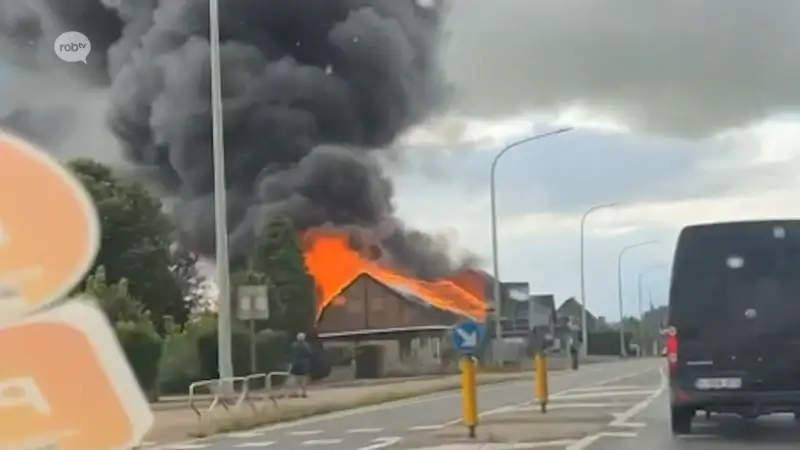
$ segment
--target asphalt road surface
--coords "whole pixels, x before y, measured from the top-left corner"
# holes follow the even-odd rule
[[[747,421],[735,416],[712,416],[708,421],[702,413],[696,417],[691,435],[676,437],[671,435],[667,392],[664,392],[647,407],[630,420],[642,425],[637,429],[628,430],[636,437],[595,436],[587,438],[583,443],[577,444],[568,450],[752,450],[787,450],[800,448],[800,424],[796,424],[792,415],[780,415],[766,416],[753,421]]]
[[[270,448],[284,450],[303,449],[346,450],[367,450],[390,449],[412,436],[435,431],[460,421],[461,411],[460,392],[450,392],[326,415],[272,426],[252,431],[217,436],[204,440],[157,447],[163,450],[224,450]],[[552,394],[578,387],[590,387],[638,371],[647,370],[659,365],[663,361],[650,359],[589,365],[576,372],[566,371],[551,373],[550,387]],[[479,391],[479,409],[483,415],[530,402],[533,395],[533,379],[481,387]]]

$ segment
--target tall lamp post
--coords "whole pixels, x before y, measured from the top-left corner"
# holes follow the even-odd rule
[[[212,130],[212,150],[214,182],[215,231],[218,298],[217,306],[218,310],[218,370],[220,379],[234,377],[232,360],[231,339],[231,316],[227,216],[225,168],[223,129],[219,21],[219,11],[218,0],[209,0],[210,53]]]
[[[582,338],[581,353],[584,358],[588,353],[588,338],[587,315],[586,295],[585,284],[585,223],[588,216],[592,213],[598,210],[615,207],[616,203],[594,205],[590,208],[582,215],[580,225],[580,282],[581,304],[581,322]]]
[[[497,164],[501,157],[510,150],[522,144],[571,131],[573,127],[566,127],[549,132],[536,135],[516,141],[508,145],[498,152],[491,163],[490,174],[491,233],[492,254],[494,285],[493,294],[495,303],[494,308],[496,320],[495,321],[495,337],[498,342],[502,339],[501,288],[500,282],[498,249],[497,226],[496,197],[496,188],[495,177]]]
[[[618,304],[620,320],[620,329],[619,333],[621,353],[623,357],[627,356],[627,350],[625,344],[625,335],[624,312],[622,288],[622,263],[624,255],[629,251],[641,247],[660,243],[656,240],[650,240],[629,245],[623,248],[618,255]]]

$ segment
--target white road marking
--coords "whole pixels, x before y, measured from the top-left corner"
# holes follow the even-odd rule
[[[639,425],[633,425],[635,424],[628,421],[638,414],[646,408],[664,392],[667,386],[667,380],[663,370],[659,371],[661,382],[659,389],[651,393],[647,398],[625,411],[617,415],[614,421],[612,421],[609,425],[613,427],[639,427]]]
[[[619,385],[613,386],[600,386],[584,387],[572,388],[571,391],[576,393],[583,392],[590,392],[605,391],[620,390],[625,391],[641,389],[646,386],[636,385],[629,385],[625,386]]]
[[[550,403],[547,407],[548,410],[569,409],[581,409],[604,408],[611,408],[621,406],[625,406],[614,403]],[[522,406],[514,410],[521,412],[528,411],[539,410],[541,406],[537,405]]]
[[[606,437],[627,438],[635,438],[638,434],[634,432],[601,432],[597,434],[601,437]]]
[[[261,442],[249,442],[241,443],[236,446],[238,448],[264,448],[269,447],[277,443],[274,441],[263,441]]]
[[[416,450],[521,450],[545,448],[558,447],[562,447],[567,446],[577,441],[574,440],[556,440],[552,441],[547,441],[524,443],[499,443],[477,444],[448,444],[432,447],[426,447]]]
[[[358,428],[356,429],[348,429],[345,433],[352,434],[361,434],[378,433],[382,431],[384,429],[380,428]]]
[[[262,432],[234,432],[236,433],[231,433],[226,436],[232,438],[237,439],[241,439],[256,438],[261,437],[265,434]]]
[[[601,432],[596,434],[587,436],[568,445],[564,450],[584,450],[588,448],[603,437],[629,438],[633,438],[637,436],[637,433],[629,432]]]
[[[559,397],[559,399],[568,400],[574,400],[600,398],[630,396],[640,396],[652,394],[655,390],[651,389],[644,390],[640,389],[641,390],[622,391],[600,392],[573,394],[564,395]]]
[[[415,431],[428,431],[439,430],[446,427],[448,425],[444,424],[439,424],[441,425],[423,425],[410,427],[409,429]],[[457,422],[461,422],[460,418]]]
[[[360,448],[357,450],[376,450],[394,445],[401,441],[402,441],[403,437],[379,437],[381,438],[374,439],[371,444],[365,447]]]
[[[211,445],[207,443],[199,444],[201,443],[192,444],[194,443],[185,443],[183,444],[176,444],[167,446],[162,448],[169,450],[189,450],[202,449],[206,448]]]
[[[299,430],[297,431],[292,431],[288,433],[289,435],[296,436],[308,436],[317,435],[323,433],[323,430]]]
[[[344,441],[341,439],[320,439],[316,440],[309,440],[302,442],[302,445],[307,446],[314,446],[333,445],[340,444]]]

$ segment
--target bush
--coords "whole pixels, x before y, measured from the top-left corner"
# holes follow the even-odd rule
[[[289,363],[289,353],[290,341],[289,336],[284,332],[270,329],[266,329],[259,332],[256,336],[256,343],[257,365],[259,372],[268,373],[274,371],[285,371]]]
[[[203,378],[211,379],[219,377],[218,370],[218,335],[216,326],[202,329],[199,333],[196,340],[196,345],[201,373]],[[241,376],[251,373],[249,352],[250,340],[249,331],[242,329],[242,327],[234,325],[232,331],[231,342],[234,376]]]
[[[154,328],[151,322],[142,320],[137,322],[116,322],[115,327],[118,339],[142,389],[152,401],[158,398],[157,381],[159,366],[163,350],[163,341]]]
[[[159,392],[163,394],[178,394],[185,395],[188,391],[189,386],[192,382],[204,379],[200,366],[197,345],[197,336],[199,332],[198,324],[188,324],[183,330],[176,327],[168,332],[165,341],[163,353],[159,367],[158,380]]]
[[[310,373],[310,378],[315,381],[324,379],[330,376],[332,372],[332,365],[330,357],[319,339],[314,336],[312,336],[309,343],[311,347],[312,351]]]

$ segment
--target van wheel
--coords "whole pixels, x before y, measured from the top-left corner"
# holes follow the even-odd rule
[[[694,410],[688,407],[673,406],[671,408],[671,422],[672,432],[674,435],[691,434],[691,427],[694,416]]]

